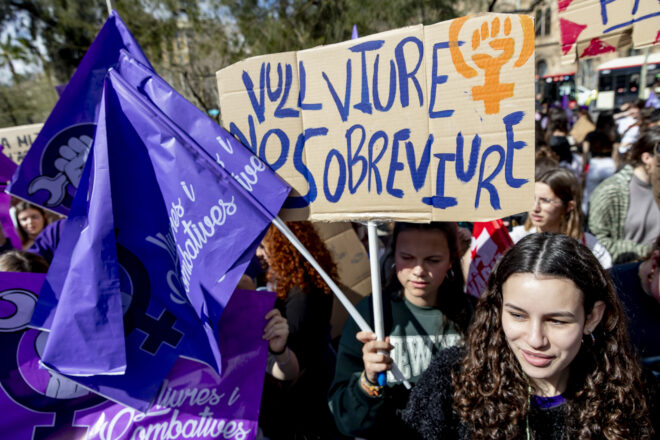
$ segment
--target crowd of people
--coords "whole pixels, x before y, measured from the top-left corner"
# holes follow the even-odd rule
[[[339,338],[332,341],[330,325],[334,296],[320,276],[276,228],[270,227],[238,288],[276,291],[276,305],[267,315],[263,338],[269,342],[269,357],[261,406],[259,439],[421,438],[437,439],[660,439],[660,269],[660,208],[652,187],[660,142],[660,113],[635,102],[619,115],[600,113],[592,131],[576,140],[571,135],[572,120],[563,108],[552,108],[537,116],[537,156],[533,206],[526,215],[504,219],[514,244],[494,267],[486,289],[478,299],[465,293],[466,235],[470,236],[469,225],[435,221],[429,224],[396,223],[392,226],[382,258],[384,341],[363,330],[349,317]],[[46,272],[60,237],[63,221],[50,219],[41,208],[19,201],[12,210],[23,249],[14,249],[0,227],[0,271]],[[331,276],[337,278],[337,268],[327,247],[310,222],[290,222],[289,227]],[[371,298],[365,298],[355,307],[370,325],[374,324]],[[588,112],[579,112],[579,118],[591,119]]]

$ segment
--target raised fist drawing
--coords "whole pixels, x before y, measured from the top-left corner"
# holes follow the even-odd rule
[[[91,137],[84,135],[79,138],[73,137],[69,139],[67,145],[62,145],[59,149],[60,157],[54,161],[54,165],[56,169],[65,174],[70,183],[77,188],[80,180],[87,156],[93,140]]]
[[[60,156],[54,162],[55,168],[60,172],[53,177],[45,176],[41,176],[33,180],[28,187],[28,193],[31,195],[42,189],[48,191],[49,197],[45,204],[48,206],[56,206],[62,203],[66,194],[66,188],[69,183],[77,188],[79,183],[86,160],[93,140],[90,136],[82,135],[82,136],[69,138],[67,144],[60,146],[59,151]]]
[[[491,22],[483,21],[480,27],[474,30],[472,34],[472,54],[471,59],[476,67],[484,72],[484,84],[472,87],[472,96],[475,101],[483,101],[486,114],[499,114],[501,101],[514,96],[514,83],[505,83],[500,81],[500,74],[503,66],[513,59],[516,49],[516,40],[511,36],[512,30],[512,20],[507,16],[502,24],[499,17],[494,17]],[[478,75],[477,70],[467,64],[459,47],[459,33],[470,16],[455,19],[450,26],[450,51],[453,63],[459,73],[466,78],[471,78]],[[522,67],[534,52],[534,31],[532,19],[528,16],[521,15],[519,16],[523,37],[519,56],[513,67]],[[488,53],[493,51],[498,55],[494,56]]]

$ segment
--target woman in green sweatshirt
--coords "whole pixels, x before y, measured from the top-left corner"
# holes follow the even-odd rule
[[[393,360],[409,382],[414,383],[429,365],[434,354],[440,349],[461,344],[473,311],[472,298],[463,292],[464,282],[460,266],[456,223],[433,222],[429,224],[396,223],[386,261],[394,270],[384,289],[383,307],[387,338],[383,341],[377,341],[374,333],[360,331],[353,319],[347,321],[340,339],[335,377],[330,389],[329,404],[339,430],[346,435],[370,438],[412,438],[399,418],[398,411],[406,406],[409,392],[390,372]],[[369,323],[374,323],[370,297],[358,303],[357,309]],[[387,372],[387,385],[379,387],[377,379],[380,372]]]

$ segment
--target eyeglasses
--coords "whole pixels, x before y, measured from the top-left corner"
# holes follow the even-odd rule
[[[543,197],[534,197],[534,207],[538,203],[541,207],[545,207],[551,205],[560,205],[563,203],[559,200],[555,200]]]

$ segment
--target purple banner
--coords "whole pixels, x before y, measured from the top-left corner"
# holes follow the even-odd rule
[[[275,296],[270,292],[237,291],[228,304],[220,324],[220,338],[224,373],[219,378],[209,366],[187,359],[179,359],[165,381],[152,408],[146,413],[106,400],[64,377],[39,368],[38,363],[46,333],[26,328],[45,274],[0,273],[0,345],[6,357],[0,365],[0,410],[2,414],[3,437],[16,440],[59,439],[85,438],[89,440],[160,439],[230,439],[249,440],[255,438],[267,355],[267,342],[261,338],[266,321],[263,316],[273,307]]]

